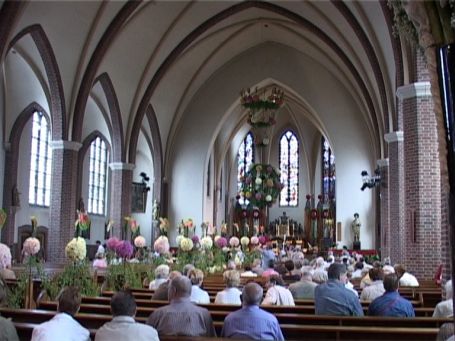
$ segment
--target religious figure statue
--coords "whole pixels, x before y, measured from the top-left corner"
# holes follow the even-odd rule
[[[356,242],[360,241],[360,230],[361,224],[358,213],[355,213],[353,223],[352,221],[351,226],[354,236],[354,242]]]

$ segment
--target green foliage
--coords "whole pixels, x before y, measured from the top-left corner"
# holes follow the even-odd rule
[[[120,290],[123,288],[142,288],[143,277],[152,277],[153,275],[149,267],[145,268],[146,264],[130,264],[126,262],[121,263],[123,264],[109,265],[106,280],[107,288],[116,291]]]
[[[13,308],[24,308],[25,304],[25,300],[26,290],[28,278],[28,274],[24,272],[19,274],[17,278],[16,285],[9,288],[9,291],[7,295],[7,303],[8,307]]]

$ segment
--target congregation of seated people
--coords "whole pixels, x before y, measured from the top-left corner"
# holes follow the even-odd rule
[[[214,297],[204,288],[204,272],[190,264],[184,267],[182,272],[170,270],[169,265],[160,265],[154,269],[155,279],[146,285],[153,293],[152,300],[168,301],[152,312],[144,324],[135,321],[137,306],[133,294],[127,290],[118,291],[112,296],[110,304],[112,319],[96,331],[95,340],[158,340],[160,336],[177,336],[210,337],[217,335],[210,311],[204,306],[210,303],[236,305],[239,309],[229,313],[224,319],[220,337],[264,340],[285,340],[277,318],[266,310],[268,306],[295,306],[298,300],[309,300],[313,302],[315,315],[346,316],[364,316],[363,302],[368,302],[366,314],[370,316],[405,317],[415,317],[414,305],[408,299],[400,295],[399,288],[405,286],[414,287],[419,285],[417,279],[400,264],[392,266],[387,259],[381,263],[377,261],[370,265],[360,256],[343,256],[339,257],[329,254],[326,259],[318,256],[309,261],[299,249],[290,252],[278,262],[276,258],[272,258],[269,248],[265,248],[262,261],[246,264],[244,268],[227,269],[223,274],[224,288],[219,290]],[[34,327],[32,340],[90,340],[90,332],[74,319],[81,304],[81,296],[77,288],[67,286],[58,297],[57,314],[50,320]],[[453,295],[452,282],[448,281],[444,286],[445,299],[434,308],[433,318],[453,317]],[[18,340],[13,324],[8,320],[0,317],[2,340]],[[5,299],[5,291],[0,284],[0,305]]]

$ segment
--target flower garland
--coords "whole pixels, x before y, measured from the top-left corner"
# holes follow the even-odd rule
[[[251,205],[260,209],[268,206],[270,207],[277,199],[283,187],[280,181],[280,173],[273,166],[265,164],[252,164],[249,170],[242,179],[242,183],[240,195],[249,200]]]

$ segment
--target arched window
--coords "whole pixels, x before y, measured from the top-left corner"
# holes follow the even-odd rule
[[[238,173],[237,177],[238,183],[238,192],[240,193],[241,188],[242,184],[242,180],[245,174],[249,169],[250,165],[254,163],[254,138],[251,132],[248,133],[241,144],[239,148],[238,155]],[[241,195],[239,202],[242,205],[250,202]]]
[[[108,157],[108,151],[105,142],[100,137],[96,137],[90,144],[89,188],[88,201],[88,212],[101,215],[105,213],[105,204],[107,163]]]
[[[289,130],[284,133],[280,139],[279,152],[279,165],[281,174],[279,179],[284,186],[280,194],[280,206],[287,206],[294,207],[298,205],[299,175],[299,150],[297,138],[294,133]]]
[[[322,156],[321,154],[322,166],[322,188],[321,190],[323,197],[324,202],[327,202],[331,199],[335,198],[336,171],[335,166],[335,157],[327,140],[322,136],[321,144],[321,148]]]
[[[33,117],[31,147],[30,172],[29,195],[29,204],[43,206],[50,206],[50,201],[51,176],[52,158],[52,151],[50,147],[50,127],[47,117],[41,112],[35,111]]]

